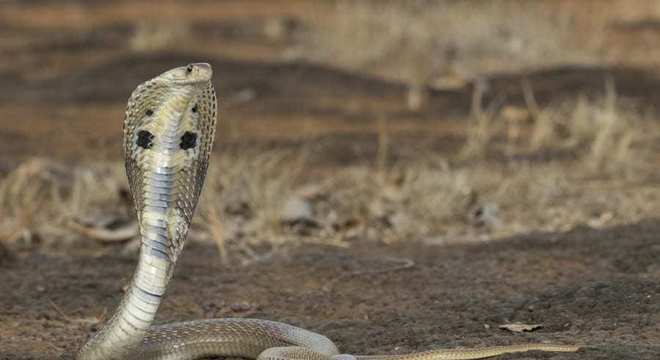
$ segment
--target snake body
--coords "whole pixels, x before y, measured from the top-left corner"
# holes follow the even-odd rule
[[[233,356],[271,360],[440,360],[478,359],[506,353],[532,350],[555,351],[576,351],[577,347],[545,344],[533,344],[471,349],[444,349],[406,355],[363,356],[340,354],[334,343],[323,335],[283,323],[254,319],[220,319],[192,321],[156,326],[152,324],[179,255],[183,248],[191,221],[204,183],[215,132],[217,101],[211,80],[212,70],[210,64],[196,63],[173,69],[141,84],[134,90],[128,101],[123,130],[125,161],[130,190],[134,200],[139,225],[140,253],[138,264],[130,284],[117,310],[100,331],[93,335],[77,354],[78,360],[133,359],[194,359],[207,356]]]

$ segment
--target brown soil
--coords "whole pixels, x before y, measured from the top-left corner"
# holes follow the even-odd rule
[[[209,61],[216,70],[216,87],[222,108],[217,136],[218,147],[266,141],[280,145],[298,144],[303,140],[313,143],[320,138],[341,136],[344,141],[359,143],[367,137],[375,144],[378,118],[389,118],[389,131],[413,146],[421,141],[440,143],[447,142],[450,148],[465,131],[465,118],[469,113],[472,90],[469,84],[463,89],[431,92],[429,104],[420,113],[412,113],[405,109],[405,85],[322,66],[303,63],[270,63],[242,61],[177,53],[158,53],[146,55],[126,54],[92,66],[85,66],[52,79],[30,80],[20,79],[21,68],[0,77],[0,118],[4,119],[0,134],[0,153],[3,161],[13,164],[32,156],[45,156],[70,160],[120,159],[121,134],[119,130],[126,99],[136,84],[165,70],[196,59]],[[637,69],[589,67],[567,67],[524,74],[493,75],[489,79],[490,88],[484,100],[486,104],[503,99],[510,105],[524,105],[521,84],[524,78],[530,81],[539,104],[543,106],[581,95],[596,98],[603,95],[607,80],[614,80],[620,102],[634,104],[652,114],[656,114],[660,82],[654,72]],[[330,141],[337,145],[325,150],[324,156],[338,158],[332,154],[346,152],[347,148],[342,141]],[[244,102],[234,100],[246,91],[253,95]],[[359,153],[345,158],[362,158]]]
[[[538,341],[585,344],[586,348],[577,354],[534,354],[534,358],[572,359],[657,359],[660,355],[660,289],[659,242],[660,222],[651,221],[630,226],[599,231],[582,228],[563,234],[533,234],[491,244],[437,247],[412,243],[389,246],[364,245],[349,249],[313,246],[290,248],[266,260],[246,266],[222,266],[214,249],[195,245],[184,252],[167,298],[158,316],[159,322],[218,317],[252,317],[284,321],[320,332],[335,340],[343,351],[351,353],[403,353],[441,347],[496,345]],[[122,293],[122,288],[133,270],[134,258],[119,256],[117,247],[107,247],[93,255],[80,253],[58,256],[33,252],[2,262],[0,301],[0,338],[2,342],[2,359],[48,359],[63,355],[69,359],[95,325],[88,323],[113,311]],[[542,328],[530,333],[510,333],[497,327],[510,322],[542,324]],[[414,260],[412,268],[386,271],[399,265],[395,259]],[[527,359],[531,355],[509,355],[501,359]]]

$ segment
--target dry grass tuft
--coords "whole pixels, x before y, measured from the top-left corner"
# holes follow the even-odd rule
[[[264,243],[277,245],[287,241],[280,222],[280,211],[286,200],[291,196],[297,180],[303,173],[305,157],[296,153],[277,151],[279,152],[245,153],[234,156],[223,155],[215,158],[208,174],[204,192],[199,208],[198,223],[211,234],[213,241],[217,244],[221,254],[227,254],[227,246],[240,247],[244,253],[251,255],[250,245]]]
[[[484,158],[490,149],[489,146],[493,137],[497,134],[498,130],[496,127],[495,116],[498,110],[498,106],[497,102],[490,104],[487,109],[483,109],[483,96],[487,86],[485,82],[481,81],[477,81],[474,86],[471,104],[471,114],[467,127],[465,144],[460,154],[463,159]]]
[[[72,169],[64,165],[43,159],[33,159],[24,163],[4,178],[0,184],[0,239],[19,246],[30,246],[39,241],[48,243],[53,236],[67,240],[74,236],[66,227],[66,223],[74,219],[86,218],[100,212],[105,212],[110,208],[116,214],[122,212],[122,200],[119,195],[125,187],[125,181],[121,175],[123,169],[118,166],[95,166],[87,168],[79,167]]]
[[[598,172],[617,172],[636,169],[643,164],[643,153],[633,148],[636,143],[642,140],[643,134],[648,128],[650,122],[644,120],[636,109],[617,99],[613,84],[607,86],[606,96],[601,99],[591,100],[583,96],[574,101],[567,101],[558,105],[548,107],[539,111],[535,119],[530,138],[530,148],[535,151],[540,151],[552,149],[574,149],[579,152],[584,163],[589,169]]]

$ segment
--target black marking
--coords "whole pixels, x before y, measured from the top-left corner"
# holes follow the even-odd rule
[[[198,109],[198,105],[196,104],[192,107],[191,111],[194,113],[197,113]]]
[[[138,286],[137,289],[141,291],[143,293],[149,296],[156,298],[160,298],[163,296],[149,291],[148,291]]]
[[[197,138],[197,134],[192,132],[186,131],[181,138],[181,140],[180,145],[181,149],[185,150],[193,148],[196,146]]]
[[[137,328],[131,324],[129,320],[127,318],[126,320],[126,315],[122,315],[125,321],[126,322],[119,322],[119,324],[118,328],[125,334],[127,338],[134,336],[133,333]],[[125,323],[132,327],[134,330],[130,332],[122,327],[122,324]]]
[[[161,249],[153,248],[151,248],[151,255],[152,255],[161,259],[170,261],[169,255],[166,252]]]
[[[152,116],[153,114],[153,110],[149,109],[148,108],[145,112],[146,115],[148,116]]]
[[[154,136],[148,131],[144,130],[140,130],[138,133],[138,138],[136,142],[137,145],[142,148],[147,149],[151,148],[153,145],[153,140]]]
[[[191,73],[193,69],[193,65],[191,64],[189,64],[186,68],[187,73]]]

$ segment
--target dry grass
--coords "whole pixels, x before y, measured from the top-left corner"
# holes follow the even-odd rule
[[[627,104],[617,98],[614,84],[608,82],[606,94],[602,99],[591,100],[582,96],[573,101],[568,101],[539,110],[534,118],[534,123],[531,133],[529,145],[533,151],[542,151],[556,149],[574,149],[582,154],[582,159],[586,167],[594,171],[618,172],[622,171],[635,170],[642,166],[647,155],[642,149],[635,149],[635,144],[644,141],[644,133],[653,131],[652,121],[646,121],[633,104]]]
[[[532,231],[563,231],[582,224],[597,227],[630,223],[655,216],[660,209],[660,202],[647,200],[660,197],[660,188],[646,181],[653,170],[645,167],[650,161],[645,149],[657,139],[657,127],[616,96],[615,87],[611,83],[603,99],[582,98],[542,108],[535,105],[531,88],[527,92],[529,109],[521,118],[531,117],[525,128],[516,131],[515,142],[506,144],[513,161],[492,161],[492,155],[500,152],[501,132],[505,130],[497,101],[482,110],[482,93],[477,86],[473,99],[472,124],[468,126],[463,152],[454,158],[433,154],[419,154],[414,161],[402,162],[391,159],[386,116],[380,119],[378,151],[374,166],[356,166],[323,171],[307,166],[304,147],[295,152],[278,150],[226,153],[214,158],[190,236],[193,241],[214,242],[223,260],[238,259],[251,261],[280,246],[304,242],[328,243],[343,246],[360,241],[378,241],[387,242],[417,240],[443,243],[497,238]],[[83,164],[73,167],[39,158],[26,162],[0,180],[0,241],[12,248],[31,247],[36,245],[57,246],[90,241],[85,235],[72,229],[72,221],[113,226],[130,223],[134,218],[122,164]],[[312,218],[299,222],[283,221],[283,208],[293,198],[312,209]],[[552,155],[562,151],[571,153],[569,157]]]
[[[497,98],[485,107],[482,101],[482,86],[477,82],[473,93],[471,114],[466,127],[465,143],[460,153],[462,160],[486,159],[505,155],[510,158],[521,157],[552,158],[562,154],[579,159],[584,167],[596,174],[601,173],[628,175],[640,170],[649,160],[648,145],[657,133],[657,127],[652,120],[645,117],[635,104],[618,98],[616,92],[614,83],[610,80],[606,85],[605,95],[601,98],[592,99],[585,96],[580,96],[573,100],[565,100],[541,108],[534,99],[533,91],[528,84],[523,83],[527,109],[506,106],[502,107]],[[499,149],[502,137],[506,141],[504,153]]]
[[[629,136],[623,125],[587,126],[591,122],[614,121],[597,117],[606,109],[609,117],[616,113],[617,124],[626,124],[623,110],[618,106],[613,107],[611,99],[593,102],[578,100],[571,109],[567,104],[557,108],[552,119],[557,122],[561,113],[570,117],[561,124],[572,123],[571,136],[554,138],[558,147],[580,144],[577,158],[532,164],[524,162],[488,162],[476,156],[469,161],[458,161],[433,154],[421,155],[413,162],[388,164],[380,159],[378,167],[356,166],[310,175],[302,150],[296,153],[277,150],[220,155],[214,159],[191,233],[191,241],[215,242],[223,260],[253,261],[283,245],[312,242],[346,246],[359,241],[389,242],[415,240],[437,243],[480,241],[533,231],[564,231],[582,224],[597,227],[631,223],[657,215],[660,202],[647,200],[660,197],[660,189],[653,186],[627,186],[643,183],[647,172],[634,172],[634,177],[610,176],[611,170],[625,168],[631,160],[640,158],[638,147],[630,145],[643,140]],[[67,224],[74,220],[92,218],[128,222],[134,218],[130,204],[126,199],[126,181],[121,164],[67,166],[39,159],[24,163],[0,181],[1,241],[13,249],[39,245],[60,247],[68,244],[93,241],[74,231]],[[282,208],[292,198],[303,199],[313,210],[313,220],[291,225],[282,221]],[[586,167],[585,163],[597,163],[599,158],[603,166]],[[484,149],[492,152],[494,144],[487,144]]]
[[[102,214],[114,217],[127,217],[127,209],[125,201],[121,196],[122,190],[126,188],[122,175],[123,169],[118,165],[72,168],[43,159],[34,159],[24,163],[2,180],[0,187],[0,230],[2,240],[19,247],[32,245],[39,242],[47,244],[56,238],[68,243],[75,235],[67,226],[68,222],[76,219],[88,219]]]
[[[471,103],[471,112],[466,133],[466,140],[461,152],[461,157],[466,159],[473,158],[483,158],[490,149],[491,140],[497,134],[498,130],[496,126],[495,117],[498,111],[499,104],[496,100],[485,109],[483,107],[483,97],[486,85],[483,81],[476,81],[474,88]]]
[[[200,203],[197,223],[211,234],[211,238],[217,245],[221,255],[227,253],[227,247],[239,248],[243,252],[251,255],[250,245],[265,243],[277,245],[287,241],[279,219],[281,209],[286,200],[292,195],[293,187],[297,185],[297,179],[301,176],[304,166],[304,156],[288,152],[266,152],[264,153],[244,153],[234,156],[220,156],[214,160],[208,175],[203,196]]]
[[[575,35],[576,25],[572,14],[548,3],[511,0],[499,0],[486,2],[441,0],[433,1],[344,1],[337,2],[335,12],[318,21],[319,29],[311,32],[302,52],[308,58],[350,68],[369,71],[408,82],[416,89],[421,84],[447,83],[446,79],[454,77],[472,79],[480,74],[496,71],[516,71],[559,64],[589,61],[598,55],[596,50],[603,39],[592,38],[586,41]]]
[[[378,117],[377,122],[378,141],[376,163],[376,168],[378,173],[381,178],[386,171],[388,163],[388,158],[390,150],[390,143],[389,120],[387,116],[383,114]]]

